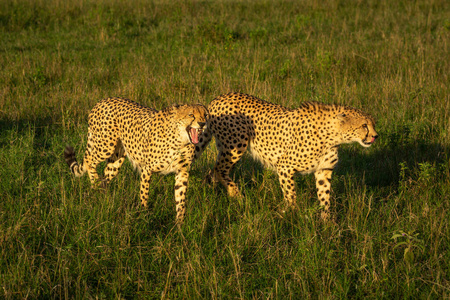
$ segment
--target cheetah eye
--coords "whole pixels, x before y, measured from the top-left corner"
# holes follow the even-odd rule
[[[189,117],[194,118],[194,114],[191,113],[190,115],[189,113]]]
[[[363,124],[362,126],[365,130],[366,128],[367,130],[368,126],[367,124]]]

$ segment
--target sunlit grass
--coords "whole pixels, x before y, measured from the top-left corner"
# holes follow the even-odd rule
[[[449,228],[450,160],[449,38],[450,26],[448,1],[369,1],[358,3],[343,1],[132,1],[20,1],[0,2],[0,193],[0,285],[3,298],[258,298],[449,298]],[[158,109],[174,103],[209,103],[216,95],[236,90],[293,108],[308,100],[356,106],[375,117],[380,138],[374,146],[366,150],[357,145],[345,145],[340,151],[340,162],[332,179],[334,224],[323,224],[319,218],[313,175],[296,177],[298,210],[282,214],[282,194],[276,174],[245,156],[232,173],[245,196],[240,200],[227,198],[224,188],[207,184],[203,180],[215,162],[216,150],[212,144],[191,169],[187,199],[187,220],[180,231],[175,225],[174,175],[152,177],[150,209],[142,209],[139,205],[139,176],[127,162],[106,190],[92,190],[88,178],[72,178],[61,154],[66,144],[74,145],[79,160],[85,150],[88,112],[99,99],[110,96],[123,96]]]

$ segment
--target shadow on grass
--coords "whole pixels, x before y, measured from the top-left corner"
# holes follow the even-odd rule
[[[397,187],[401,178],[401,169],[403,168],[411,171],[419,169],[421,164],[428,163],[436,166],[447,163],[450,156],[450,149],[440,144],[434,143],[429,143],[425,140],[414,140],[410,142],[393,145],[388,145],[373,149],[370,153],[365,152],[364,149],[358,149],[354,146],[342,148],[339,153],[340,158],[339,163],[335,170],[335,174],[348,175],[352,175],[364,179],[365,184],[371,187],[382,188],[390,186]]]
[[[63,156],[58,157],[56,153],[54,153],[55,149],[59,149],[55,143],[61,143],[61,147],[64,146],[63,137],[62,126],[58,124],[50,117],[33,120],[22,120],[18,121],[0,120],[0,149],[9,148],[13,151],[23,152],[26,148],[29,152],[32,148],[32,152],[28,154],[25,163],[25,168],[35,169],[39,166],[50,166],[56,163],[63,163]]]
[[[55,136],[59,130],[61,126],[56,124],[52,117],[46,117],[33,120],[27,120],[27,119],[16,121],[9,120],[5,119],[0,119],[0,147],[4,147],[12,142],[9,140],[12,131],[16,132],[17,136],[21,136],[25,135],[30,132],[34,132],[34,138],[38,143],[43,141],[49,128],[55,129],[57,130],[52,132]],[[43,146],[47,146],[44,143]]]

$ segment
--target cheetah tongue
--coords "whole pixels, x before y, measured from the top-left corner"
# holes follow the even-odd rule
[[[374,136],[370,142],[370,144],[374,143],[376,139]]]
[[[199,142],[198,139],[198,130],[194,128],[190,128],[189,133],[190,131],[190,135],[191,141],[193,144],[197,144]]]

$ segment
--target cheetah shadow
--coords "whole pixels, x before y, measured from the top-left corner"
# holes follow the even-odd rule
[[[54,136],[63,135],[61,125],[57,124],[52,117],[44,117],[33,120],[23,119],[15,121],[4,119],[0,119],[0,148],[5,148],[13,146],[16,143],[20,143],[22,147],[30,147],[33,151],[34,154],[26,158],[25,162],[26,170],[31,170],[43,165],[50,166],[56,163],[53,151],[55,141]],[[27,145],[27,137],[31,143]]]
[[[343,177],[346,178],[355,179],[353,188],[357,188],[365,189],[372,194],[374,207],[378,207],[390,199],[400,194],[402,190],[400,186],[407,182],[408,184],[417,182],[423,176],[429,176],[432,178],[439,178],[448,166],[450,154],[450,149],[438,143],[430,143],[423,139],[419,139],[397,144],[388,142],[381,145],[374,145],[373,148],[366,152],[365,149],[357,149],[356,145],[346,146],[339,150],[339,162],[335,169],[334,176],[340,179],[332,181],[332,185],[335,203],[335,207],[347,207],[345,196],[348,192],[345,180],[339,180]]]
[[[421,165],[429,163],[436,166],[445,164],[450,156],[450,149],[438,143],[430,143],[423,139],[396,144],[393,144],[388,142],[378,146],[374,144],[374,148],[367,152],[362,149],[357,149],[356,145],[346,146],[339,150],[339,162],[335,170],[335,175],[353,176],[364,179],[363,183],[368,186],[374,188],[385,189],[389,187],[396,189],[402,179],[401,174],[402,169],[405,169],[412,173],[416,171],[420,172]]]

